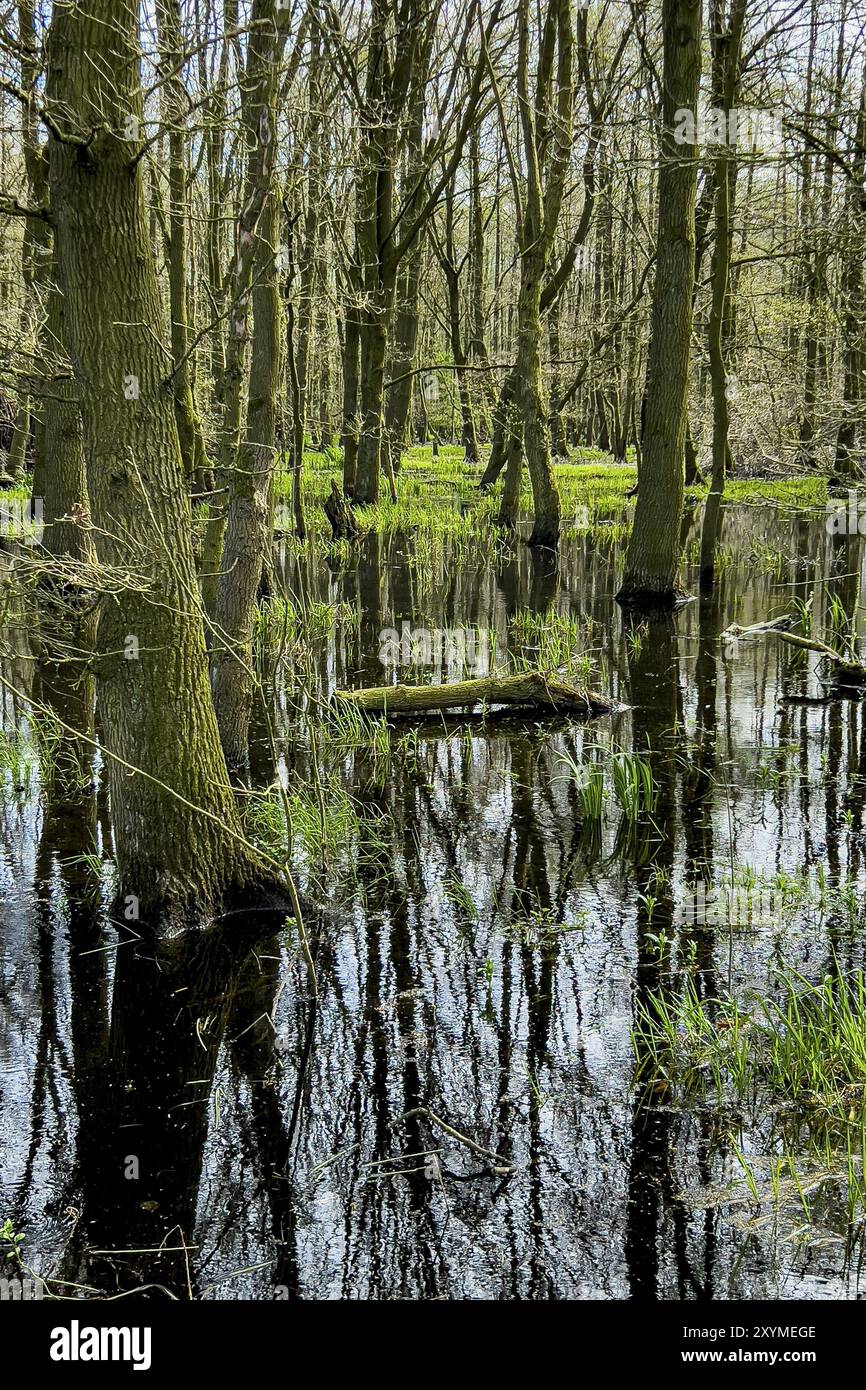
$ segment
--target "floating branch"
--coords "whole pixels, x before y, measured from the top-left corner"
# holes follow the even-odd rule
[[[767,634],[774,634],[783,642],[801,649],[815,651],[834,666],[834,678],[837,683],[851,685],[866,685],[866,666],[837,652],[827,644],[817,639],[806,637],[788,630],[788,626],[795,621],[793,617],[786,615],[772,621],[743,627],[733,623],[723,634],[723,638],[745,638]]]

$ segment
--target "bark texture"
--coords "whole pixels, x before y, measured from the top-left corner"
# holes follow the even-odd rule
[[[696,146],[691,142],[677,143],[674,132],[676,111],[696,112],[701,64],[701,0],[663,0],[663,89],[658,200],[657,260],[647,371],[646,412],[638,497],[619,602],[629,604],[667,605],[677,601],[680,554],[680,528],[684,488],[684,456],[695,251]]]
[[[103,599],[98,632],[97,691],[109,780],[116,851],[123,888],[146,908],[199,917],[227,890],[248,886],[261,876],[257,857],[243,844],[213,711],[191,540],[190,515],[172,393],[165,384],[170,360],[148,227],[148,206],[138,151],[142,110],[135,6],[128,0],[94,0],[87,6],[56,4],[47,54],[52,116],[58,133],[50,140],[50,180],[57,274],[65,305],[66,331],[81,401],[88,488],[99,563],[110,568],[111,589]]]
[[[251,14],[258,25],[251,38],[247,68],[248,92],[246,116],[249,150],[244,202],[246,211],[260,210],[249,230],[253,250],[247,276],[255,281],[252,291],[253,341],[244,436],[226,476],[229,488],[225,539],[214,601],[213,693],[222,744],[230,774],[243,776],[248,762],[248,733],[254,686],[252,651],[256,603],[263,563],[271,543],[270,491],[275,463],[276,410],[281,371],[280,301],[276,260],[279,218],[274,167],[276,132],[275,112],[279,61],[285,39],[285,10],[280,24],[273,0],[256,0]],[[246,333],[246,313],[234,327]]]

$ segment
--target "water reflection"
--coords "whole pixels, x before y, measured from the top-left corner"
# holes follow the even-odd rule
[[[858,702],[824,702],[813,664],[770,639],[732,646],[720,637],[731,621],[746,625],[810,598],[815,633],[825,632],[834,597],[851,614],[861,591],[862,544],[768,509],[727,511],[715,592],[670,617],[633,626],[613,604],[619,540],[573,535],[556,564],[517,545],[476,557],[448,544],[428,550],[412,536],[366,536],[353,561],[284,556],[284,581],[300,602],[348,605],[358,616],[313,646],[310,657],[321,691],[398,678],[380,662],[381,630],[406,623],[495,634],[494,652],[515,647],[510,622],[526,609],[572,616],[597,667],[594,681],[628,708],[600,724],[431,721],[383,767],[372,749],[327,750],[356,799],[364,850],[348,875],[335,862],[310,908],[320,990],[315,1002],[292,935],[278,920],[237,918],[195,938],[166,942],[110,914],[110,833],[100,761],[89,746],[62,747],[43,786],[5,774],[2,869],[2,1203],[36,1268],[60,1282],[113,1292],[145,1285],[151,1297],[704,1298],[852,1295],[832,1190],[822,1200],[823,1241],[801,1248],[766,1227],[748,1227],[749,1201],[714,1201],[735,1173],[722,1126],[706,1106],[684,1113],[633,1088],[632,1025],[649,992],[672,990],[679,966],[691,958],[703,996],[764,981],[782,960],[815,977],[862,961],[862,934],[834,900],[752,933],[683,925],[678,908],[685,886],[724,875],[732,862],[757,874],[813,872],[829,884],[863,886],[864,730]],[[624,836],[613,815],[588,835],[577,786],[561,761],[612,741],[651,759],[659,802]],[[310,778],[310,750],[294,723],[297,691],[273,670],[263,673],[277,732],[277,765],[258,712],[251,741],[258,784]],[[22,662],[14,680],[85,733],[95,726],[88,683]],[[27,711],[7,702],[6,730],[26,730]],[[462,1145],[431,1114],[487,1152]],[[685,532],[694,556],[694,517]]]

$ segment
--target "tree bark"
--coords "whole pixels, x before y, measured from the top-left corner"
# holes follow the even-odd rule
[[[198,469],[200,477],[205,461],[205,451],[201,425],[193,402],[191,365],[188,354],[189,338],[187,287],[188,250],[187,227],[187,167],[186,94],[182,78],[181,21],[179,0],[158,0],[156,8],[162,64],[168,73],[163,90],[163,120],[168,129],[169,168],[168,250],[170,325],[173,365],[171,377],[181,450],[185,472],[191,484]]]
[[[701,0],[663,0],[663,90],[658,202],[657,262],[647,374],[647,406],[639,491],[622,586],[617,597],[623,605],[669,605],[677,600],[680,553],[680,527],[684,487],[684,453],[695,255],[696,148],[693,142],[677,143],[674,137],[675,113],[683,109],[696,114],[701,63]]]
[[[256,603],[265,558],[271,551],[270,493],[276,457],[276,417],[282,358],[280,323],[281,307],[277,267],[280,215],[275,174],[276,110],[279,70],[285,39],[286,11],[281,16],[273,0],[255,0],[251,16],[258,27],[251,35],[247,65],[248,100],[245,109],[249,151],[244,193],[245,208],[261,207],[253,232],[252,279],[253,338],[244,436],[230,472],[225,541],[216,589],[212,667],[213,696],[223,749],[230,774],[243,777],[248,769],[248,734],[254,687],[252,653]],[[304,404],[294,399],[293,476],[298,475],[296,507],[299,503],[299,472],[303,443]]]
[[[56,131],[49,140],[51,201],[58,280],[64,297],[67,331],[82,406],[89,493],[99,563],[112,567],[112,590],[103,600],[98,632],[97,685],[118,866],[124,893],[136,896],[144,910],[200,919],[224,893],[262,882],[262,865],[243,839],[220,745],[212,702],[190,534],[190,515],[172,395],[164,386],[171,353],[164,347],[160,295],[148,230],[148,210],[142,162],[136,158],[142,113],[136,9],[131,0],[92,0],[88,6],[55,6],[48,48],[49,103]]]
[[[847,236],[848,243],[843,268],[841,291],[843,311],[843,411],[837,437],[834,472],[841,481],[854,481],[861,475],[857,441],[864,428],[863,412],[866,407],[866,279],[864,275],[864,257],[866,253],[866,193],[863,188],[866,171],[866,76],[864,76],[858,116],[854,158],[846,194]]]
[[[212,655],[213,696],[223,749],[230,774],[243,779],[249,765],[248,735],[254,690],[253,643],[256,604],[264,557],[271,545],[270,491],[275,463],[276,410],[281,370],[280,302],[275,252],[278,209],[273,187],[260,222],[257,239],[256,282],[253,292],[253,337],[246,430],[230,480],[226,533],[214,615],[215,632]]]
[[[527,187],[520,220],[520,253],[521,273],[518,300],[518,338],[515,368],[517,383],[516,397],[522,416],[524,446],[533,494],[534,519],[529,544],[554,548],[558,545],[561,510],[551,462],[547,410],[541,375],[541,309],[542,291],[564,193],[564,182],[570,156],[573,107],[573,33],[569,0],[554,0],[547,13],[539,54],[534,101],[529,98],[529,9],[528,0],[522,0],[517,79],[524,154],[527,170]],[[556,56],[555,102],[551,101],[554,51]]]
[[[702,592],[709,592],[713,586],[715,552],[721,517],[721,505],[730,458],[729,432],[730,418],[724,345],[730,281],[732,198],[736,177],[735,152],[722,143],[715,159],[714,186],[714,213],[715,235],[712,265],[712,295],[708,332],[708,344],[713,406],[713,443],[711,484],[704,511],[701,541],[699,582]],[[747,0],[733,0],[730,15],[726,25],[723,8],[724,0],[713,0],[711,19],[713,51],[713,106],[724,113],[724,126],[728,128],[728,117],[736,102]]]
[[[236,466],[243,422],[244,398],[249,350],[249,311],[254,261],[257,248],[256,231],[270,192],[271,176],[276,154],[275,131],[266,114],[266,88],[276,77],[269,69],[280,64],[290,12],[273,0],[255,0],[251,12],[252,30],[248,47],[242,118],[249,152],[242,204],[239,218],[236,254],[230,282],[230,324],[225,355],[225,373],[219,389],[222,409],[217,482],[227,489]],[[214,506],[208,520],[202,558],[202,587],[207,611],[212,617],[216,610],[218,584],[227,520],[227,506]],[[299,52],[302,34],[300,30],[295,51]],[[258,121],[264,122],[260,131]]]
[[[356,282],[356,267],[354,263],[349,269],[350,282],[347,294],[344,322],[342,366],[343,385],[341,442],[343,454],[343,488],[347,497],[353,496],[357,467],[357,455],[359,435],[358,407],[359,401],[360,343],[360,310],[358,306],[360,290]]]

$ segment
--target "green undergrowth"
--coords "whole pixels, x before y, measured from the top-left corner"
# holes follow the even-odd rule
[[[828,501],[827,480],[825,475],[809,474],[783,478],[729,479],[725,485],[724,499],[729,502],[755,506],[767,506],[805,512],[817,509],[824,509]],[[702,500],[709,492],[709,483],[700,486],[687,489],[687,496]]]
[[[866,984],[862,970],[829,973],[817,984],[788,968],[781,972],[775,992],[704,997],[690,974],[676,988],[652,990],[638,1006],[633,1036],[637,1080],[647,1084],[647,1096],[676,1104],[699,1103],[715,1111],[728,1130],[730,1150],[756,1205],[772,1208],[794,1199],[811,1222],[819,1196],[830,1182],[843,1190],[849,1235],[862,1223],[866,1207]]]
[[[406,449],[396,479],[397,501],[392,500],[384,477],[378,503],[359,511],[364,529],[382,534],[399,531],[417,531],[432,535],[490,539],[499,505],[500,485],[481,495],[478,486],[488,448],[483,447],[481,464],[466,467],[461,446],[441,445],[435,458],[430,444]],[[597,449],[574,449],[568,462],[558,461],[553,469],[560,493],[564,535],[589,533],[598,544],[618,542],[625,536],[635,501],[628,496],[636,484],[637,472],[633,462],[618,463]],[[827,480],[822,474],[771,479],[730,479],[725,488],[725,499],[731,503],[806,512],[823,509],[827,503]],[[329,528],[322,507],[334,480],[341,483],[339,450],[307,452],[301,485],[309,530],[312,536],[327,537]],[[293,530],[290,510],[291,476],[280,470],[274,480],[278,530],[287,535]],[[532,509],[528,472],[524,470],[520,502],[525,515]],[[687,490],[686,497],[696,503],[706,498],[707,483]]]

